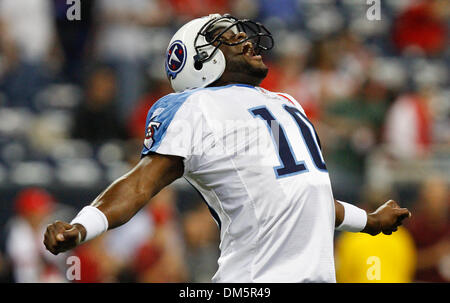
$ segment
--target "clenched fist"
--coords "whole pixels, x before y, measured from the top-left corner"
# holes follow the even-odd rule
[[[407,208],[401,208],[394,200],[389,200],[377,209],[375,212],[368,214],[367,218],[367,222],[366,226],[362,232],[370,234],[374,236],[381,232],[384,234],[389,235],[393,232],[397,231],[398,226],[400,226],[405,218],[411,217],[411,214]]]
[[[49,251],[56,256],[59,253],[72,249],[78,245],[84,238],[86,234],[86,231],[82,225],[78,224],[72,225],[68,223],[60,221],[56,221],[52,224],[48,224],[44,237],[44,244]]]

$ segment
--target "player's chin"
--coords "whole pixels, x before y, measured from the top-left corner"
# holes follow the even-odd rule
[[[260,78],[265,78],[267,74],[269,69],[268,68],[261,60],[261,62],[260,64],[256,64],[252,65],[252,74]]]
[[[246,57],[245,60],[249,68],[252,72],[253,73],[257,73],[265,76],[268,72],[268,68],[264,63],[260,55],[259,58],[255,58],[249,57],[251,58]]]

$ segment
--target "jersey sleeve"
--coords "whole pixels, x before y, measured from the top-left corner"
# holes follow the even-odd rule
[[[179,156],[187,160],[193,155],[194,149],[197,139],[197,134],[201,133],[201,120],[202,114],[199,108],[191,104],[188,100],[189,94],[171,94],[164,97],[157,101],[148,112],[146,121],[144,145],[141,154],[141,158],[153,152],[161,154]]]

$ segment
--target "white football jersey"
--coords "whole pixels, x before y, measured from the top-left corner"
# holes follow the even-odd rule
[[[142,157],[152,152],[167,155],[175,155],[184,158],[184,178],[201,193],[220,229],[220,254],[218,272],[212,277],[213,282],[335,282],[333,243],[335,220],[334,201],[329,176],[321,153],[319,140],[313,126],[308,120],[301,106],[289,95],[270,92],[262,88],[241,84],[234,84],[226,86],[194,89],[167,95],[156,102],[149,111],[146,124],[146,134]]]

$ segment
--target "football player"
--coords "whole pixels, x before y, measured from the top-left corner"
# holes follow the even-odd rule
[[[165,66],[168,78],[175,92],[158,100],[149,111],[146,123],[145,139],[140,162],[129,172],[115,181],[69,223],[58,221],[47,227],[44,242],[48,250],[55,254],[68,250],[128,221],[158,192],[182,176],[201,193],[219,227],[221,251],[218,270],[212,279],[215,282],[336,282],[333,252],[334,229],[375,234],[381,233],[391,234],[411,213],[391,199],[373,213],[368,213],[352,204],[334,200],[326,165],[321,152],[319,138],[299,103],[287,94],[271,92],[258,86],[268,73],[261,54],[273,47],[273,37],[262,24],[225,15],[214,14],[190,21],[178,30],[171,40],[167,50]]]

